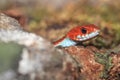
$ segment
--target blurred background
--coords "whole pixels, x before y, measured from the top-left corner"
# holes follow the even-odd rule
[[[102,29],[105,29],[102,31],[104,31],[109,34],[111,29],[114,34],[114,32],[112,29],[117,30],[119,31],[120,25],[119,20],[120,22],[120,8],[119,10],[120,4],[120,0],[113,1],[111,0],[96,0],[98,1],[90,0],[50,0],[28,0],[1,0],[0,3],[0,10],[5,13],[17,19],[25,30],[32,32],[34,32],[37,34],[42,36],[47,39],[51,41],[53,41],[60,38],[62,36],[73,27],[78,26],[76,25],[90,24],[94,24],[98,26]],[[103,35],[108,38],[108,34],[107,36]],[[110,29],[108,32],[107,29]],[[115,39],[114,40],[116,43]],[[108,46],[107,44],[106,46]],[[56,36],[57,35],[59,36]]]
[[[0,12],[2,12],[18,20],[23,28],[27,31],[29,32],[33,32],[41,36],[51,42],[52,42],[59,39],[60,38],[68,31],[72,28],[78,25],[90,24],[94,24],[100,27],[101,31],[101,34],[102,38],[100,37],[97,38],[83,43],[83,45],[88,46],[93,45],[97,47],[98,48],[110,49],[115,48],[115,47],[120,45],[120,0],[114,0],[116,1],[110,0],[0,0]],[[0,72],[1,74],[6,70],[13,68],[13,64],[17,66],[18,65],[14,62],[18,60],[22,47],[17,45],[18,44],[14,44],[8,43],[10,44],[0,43]],[[9,53],[9,54],[7,53],[8,51]]]

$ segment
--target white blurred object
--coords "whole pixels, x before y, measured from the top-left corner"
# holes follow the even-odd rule
[[[15,80],[16,74],[13,70],[8,70],[0,74],[0,80]]]
[[[48,41],[37,35],[33,33],[25,32],[27,31],[22,30],[20,26],[16,20],[7,16],[3,14],[0,14],[0,41],[7,43],[10,42],[17,43],[19,45],[23,45],[23,48],[21,54],[21,58],[19,62],[18,63],[18,72],[23,76],[28,75],[30,79],[28,80],[35,80],[37,78],[39,80],[51,80],[56,79],[54,80],[59,80],[59,78],[57,77],[61,76],[65,78],[65,79],[69,76],[63,75],[63,71],[67,65],[63,65],[66,63],[71,63],[71,65],[76,67],[76,64],[72,58],[67,54],[61,50],[58,51],[56,48],[54,48],[52,44]],[[20,80],[25,80],[23,79],[19,78],[21,79]],[[5,79],[7,80],[6,77]],[[72,74],[71,72],[70,74]],[[20,79],[16,79],[18,80]]]

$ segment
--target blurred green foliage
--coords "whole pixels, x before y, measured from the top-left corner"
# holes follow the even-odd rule
[[[4,43],[0,42],[0,72],[5,71],[3,70],[7,70],[11,68],[15,68],[17,65],[17,60],[19,60],[20,54],[22,50],[22,46],[19,45],[15,43]]]

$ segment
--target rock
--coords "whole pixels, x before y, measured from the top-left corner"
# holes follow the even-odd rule
[[[73,56],[74,56],[75,59],[81,67],[81,74],[83,78],[83,79],[88,80],[99,80],[99,77],[101,76],[99,76],[101,72],[103,69],[103,65],[102,65],[99,63],[95,61],[95,59],[94,52],[89,49],[82,47],[74,46],[76,47],[70,47],[65,49],[69,52],[67,53],[69,53]]]
[[[108,80],[113,80],[111,79],[118,80],[120,79],[120,52],[118,53],[116,55],[116,52],[113,56],[112,54],[112,64],[113,66],[110,71],[109,74]],[[119,47],[118,46],[118,48],[119,48]]]
[[[80,77],[78,73],[75,72],[78,72],[78,68],[75,61],[74,61],[70,55],[65,53],[65,52],[54,48],[52,44],[48,41],[37,35],[33,33],[30,33],[23,31],[17,21],[3,14],[0,14],[0,41],[4,42],[5,43],[11,42],[15,43],[19,45],[22,45],[23,47],[21,54],[21,59],[18,63],[18,71],[21,75],[17,75],[17,77],[21,77],[22,74],[23,77],[27,77],[24,75],[28,75],[30,79],[31,80],[64,80],[69,79],[73,80],[78,78],[79,77]]]
[[[23,28],[21,28],[19,23],[14,19],[4,15],[3,13],[0,13],[0,29],[13,30],[21,30]]]
[[[25,27],[25,26],[27,22],[27,17],[26,19],[25,15],[21,9],[17,8],[12,8],[14,9],[10,9],[3,11],[2,12],[7,15],[17,20],[18,20],[19,24],[20,22],[21,27]]]
[[[81,67],[81,71],[80,74],[82,77],[82,79],[80,80],[119,80],[120,78],[119,74],[120,70],[120,53],[118,52],[117,52],[113,54],[112,55],[111,51],[108,52],[104,50],[99,50],[96,48],[92,46],[90,47],[88,47],[84,48],[86,47],[76,46],[71,46],[73,47],[65,48],[65,50],[70,54],[71,54]],[[119,45],[118,48],[119,50]]]

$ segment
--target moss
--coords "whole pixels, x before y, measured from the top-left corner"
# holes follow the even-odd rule
[[[112,64],[112,59],[110,55],[110,52],[105,52],[107,53],[95,53],[95,55],[96,61],[104,66],[104,69],[101,74],[100,77],[104,79],[107,79],[109,74],[108,75],[110,68],[111,70]]]

